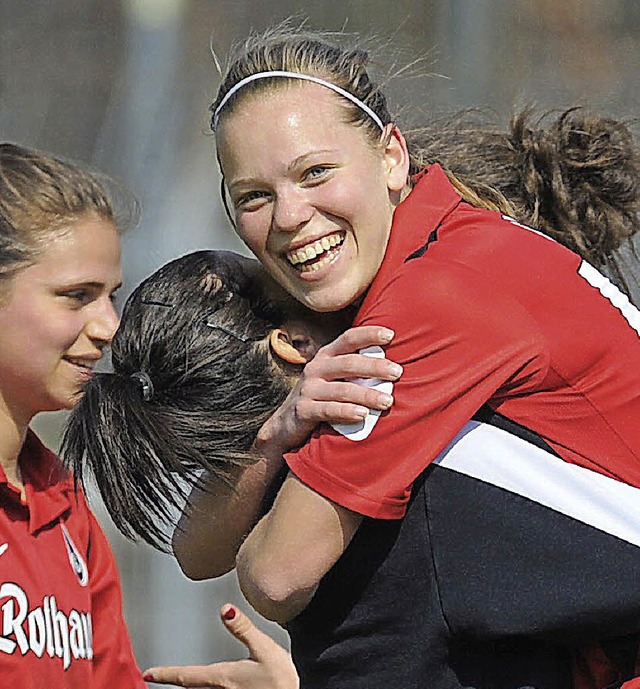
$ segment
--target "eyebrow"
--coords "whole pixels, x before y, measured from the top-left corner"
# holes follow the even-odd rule
[[[83,280],[72,280],[65,283],[61,288],[67,289],[75,287],[82,287],[94,289],[98,290],[102,289],[106,287],[106,283],[89,280]],[[115,292],[123,286],[123,282],[121,280],[111,291]]]

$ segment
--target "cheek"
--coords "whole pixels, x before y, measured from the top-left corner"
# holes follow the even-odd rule
[[[49,317],[46,322],[41,323],[38,335],[38,343],[43,350],[47,349],[61,351],[68,349],[78,338],[84,325],[80,319],[68,314],[57,318],[53,317]]]
[[[357,184],[355,178],[352,184],[345,184],[335,185],[330,189],[324,201],[327,208],[333,208],[335,213],[348,219],[354,226],[363,228],[370,232],[379,230],[383,234],[385,230],[387,219],[385,211],[387,207],[388,197],[386,193],[386,189],[379,184]]]
[[[269,222],[265,214],[255,213],[248,217],[243,218],[236,226],[236,233],[254,254],[261,256],[265,251],[268,243],[269,233]]]

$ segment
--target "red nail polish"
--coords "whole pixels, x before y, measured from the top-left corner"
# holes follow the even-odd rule
[[[144,676],[143,674],[143,680],[146,682],[153,681],[153,676],[149,674],[145,674]]]
[[[235,608],[231,607],[223,614],[223,618],[228,621],[232,620],[236,617],[236,612]]]

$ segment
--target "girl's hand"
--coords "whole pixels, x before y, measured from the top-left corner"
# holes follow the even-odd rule
[[[248,659],[236,661],[215,663],[207,666],[193,666],[159,667],[149,669],[144,674],[145,681],[161,684],[171,684],[182,687],[215,687],[219,689],[299,689],[299,680],[289,653],[272,639],[256,628],[246,615],[233,606],[226,604],[221,610],[221,617],[226,628],[233,636],[244,644],[250,654]]]
[[[313,359],[307,363],[298,382],[285,401],[262,427],[256,441],[256,448],[265,456],[280,456],[285,452],[303,443],[319,423],[357,423],[367,415],[369,409],[385,411],[394,403],[391,396],[352,381],[359,378],[395,381],[401,376],[402,367],[384,358],[374,358],[358,353],[362,349],[375,345],[386,346],[393,338],[394,332],[381,326],[361,326],[347,330],[332,342],[319,349]]]

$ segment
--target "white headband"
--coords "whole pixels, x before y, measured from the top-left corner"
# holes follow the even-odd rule
[[[301,73],[286,71],[276,70],[256,73],[242,79],[227,92],[216,109],[213,115],[213,129],[216,129],[221,111],[232,96],[238,91],[246,85],[256,80],[273,77],[295,78],[312,82],[324,86],[328,88],[349,100],[368,115],[382,131],[384,126],[381,120],[376,113],[363,102],[351,93],[334,84],[317,77]]]

